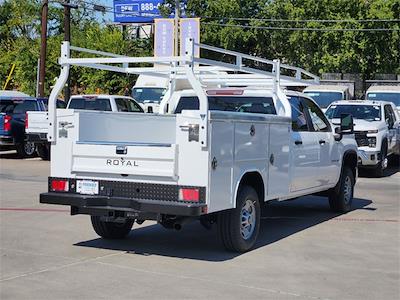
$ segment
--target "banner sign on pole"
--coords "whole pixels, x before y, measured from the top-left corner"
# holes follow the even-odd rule
[[[173,19],[155,19],[154,45],[154,57],[163,57],[174,56],[174,40],[175,28]]]
[[[200,43],[200,19],[198,18],[184,18],[180,19],[180,55],[185,55],[186,49],[186,40],[189,38],[193,38],[195,43]],[[197,46],[195,46],[194,51],[194,56],[199,58],[200,54],[200,48]]]
[[[119,23],[153,23],[154,19],[160,17],[161,15],[159,10],[159,6],[165,1],[162,0],[113,0],[114,16],[114,22]]]

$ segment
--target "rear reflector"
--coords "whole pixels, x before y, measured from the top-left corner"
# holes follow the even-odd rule
[[[69,185],[67,180],[55,180],[51,181],[51,191],[61,191],[65,192],[69,191]]]
[[[181,188],[183,189],[179,189],[179,200],[183,201],[187,201],[198,202],[199,200],[199,189],[191,189]]]
[[[11,121],[12,117],[8,115],[5,115],[4,118],[4,123],[3,127],[4,131],[10,131],[11,129]]]

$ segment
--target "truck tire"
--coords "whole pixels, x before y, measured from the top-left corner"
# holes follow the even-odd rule
[[[49,161],[50,159],[50,146],[43,144],[38,144],[37,147],[37,153],[42,160]]]
[[[344,166],[338,183],[336,187],[331,190],[328,197],[329,201],[330,209],[336,212],[345,213],[351,210],[351,208],[353,197],[355,181],[354,175],[352,171],[348,166]]]
[[[255,190],[249,186],[242,186],[238,192],[237,207],[234,209],[227,210],[220,213],[217,219],[219,235],[225,248],[228,250],[238,252],[245,252],[251,249],[254,245],[258,236],[260,225],[260,206],[258,196]]]
[[[19,157],[24,158],[28,158],[35,157],[36,155],[36,148],[34,143],[33,142],[29,142],[23,141],[25,142],[19,143],[16,146],[16,150]]]
[[[380,162],[378,164],[375,169],[375,176],[378,177],[382,177],[384,176],[384,172],[387,167],[388,164],[387,149],[386,143],[383,143],[381,148],[381,152],[380,156],[381,156]]]
[[[108,239],[122,239],[126,237],[130,232],[132,228],[134,221],[133,219],[127,219],[124,223],[114,222],[108,222],[101,220],[101,216],[91,216],[91,220],[93,228],[96,233],[103,238]]]

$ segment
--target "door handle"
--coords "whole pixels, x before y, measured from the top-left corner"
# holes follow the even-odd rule
[[[296,140],[295,143],[295,145],[302,145],[302,141],[300,140]]]
[[[319,143],[320,145],[324,145],[326,143],[325,140],[319,140]]]

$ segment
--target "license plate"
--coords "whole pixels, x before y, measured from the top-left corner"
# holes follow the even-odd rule
[[[77,183],[76,189],[77,193],[83,194],[94,195],[99,193],[99,185],[97,181],[81,180],[77,180],[76,185]]]

